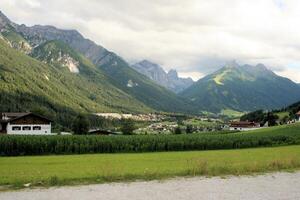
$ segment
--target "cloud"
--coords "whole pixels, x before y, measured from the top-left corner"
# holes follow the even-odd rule
[[[22,1],[10,0],[1,0],[0,7],[13,21],[30,25],[39,24],[49,24],[68,29],[77,29],[86,37],[91,39],[122,56],[130,62],[142,59],[148,59],[162,65],[167,70],[175,68],[182,74],[192,74],[200,77],[221,67],[226,61],[234,59],[242,63],[256,64],[263,63],[272,69],[300,83],[300,75],[296,76],[297,69],[290,67],[300,59],[300,2],[296,0],[209,0],[191,0],[187,1],[177,0],[168,1],[164,0],[114,0],[110,1],[102,0],[53,0],[49,1],[37,0],[26,0]]]

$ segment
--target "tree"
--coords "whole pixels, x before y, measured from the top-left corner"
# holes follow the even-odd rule
[[[277,125],[277,121],[279,117],[273,113],[271,112],[267,113],[267,114],[264,121],[269,123],[267,124],[270,126],[276,126]]]
[[[174,133],[175,134],[182,134],[182,132],[179,126],[175,128]]]
[[[73,122],[73,126],[72,129],[75,135],[76,134],[81,135],[88,134],[89,130],[89,125],[90,125],[88,120],[86,116],[81,114],[79,114],[75,119]]]
[[[193,132],[193,128],[192,125],[187,125],[186,128],[186,133],[189,134]]]
[[[135,125],[133,121],[134,120],[126,119],[122,119],[121,122],[121,132],[125,135],[132,135],[134,130],[136,129]]]

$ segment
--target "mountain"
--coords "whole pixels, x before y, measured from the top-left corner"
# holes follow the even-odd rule
[[[214,73],[207,76],[201,79],[193,85],[181,93],[179,94],[193,101],[201,109],[217,113],[227,109],[238,111],[252,111],[260,109],[271,109],[283,107],[300,100],[300,90],[297,84],[286,78],[278,76],[261,64],[255,66],[245,65],[240,66],[236,62],[232,62],[227,64],[227,65]]]
[[[156,64],[146,60],[143,60],[131,66],[134,69],[142,74],[146,75],[148,77],[160,85],[165,87],[171,90],[176,93],[182,91],[192,85],[195,82],[190,78],[179,78],[176,70],[171,70],[167,73],[164,71],[162,67]]]
[[[80,53],[88,59],[100,70],[113,81],[110,82],[116,87],[144,104],[148,107],[150,107],[156,110],[171,112],[193,112],[196,110],[191,106],[190,102],[178,96],[174,93],[155,83],[155,82],[131,68],[127,62],[121,57],[88,39],[85,39],[77,30],[64,30],[58,29],[52,26],[44,26],[36,25],[28,28],[26,25],[20,25],[12,24],[13,28],[33,47],[37,47],[48,41],[57,40],[65,43],[76,51]]]
[[[12,22],[1,13],[1,36],[10,46],[31,56],[41,61],[46,64],[57,67],[64,70],[68,69],[71,74],[79,76],[88,80],[94,78],[94,73],[100,73],[104,78],[98,78],[96,84],[101,85],[102,90],[109,93],[108,97],[112,96],[115,90],[122,94],[114,95],[114,99],[106,99],[106,95],[102,96],[103,101],[100,105],[114,104],[113,107],[119,107],[114,110],[125,110],[133,112],[148,111],[153,110],[173,112],[194,112],[195,110],[190,104],[190,102],[178,96],[174,93],[157,84],[145,76],[132,69],[126,61],[119,56],[90,40],[85,38],[77,30],[64,30],[58,29],[52,26],[44,26],[36,25],[28,28],[25,24],[19,25]],[[8,38],[4,33],[9,29],[12,34],[17,35],[29,47],[27,51],[23,50],[12,45]],[[87,69],[82,64],[88,62],[89,69],[94,69],[85,74],[81,73],[83,69]],[[78,56],[85,61],[81,63],[77,59],[73,59]],[[68,54],[59,54],[65,51],[66,45],[68,49]],[[109,85],[115,89],[112,90],[103,86]],[[124,99],[121,95],[125,95]],[[89,97],[91,94],[87,94]]]
[[[23,52],[27,54],[30,53],[30,52],[32,49],[30,45],[20,34],[16,32],[15,27],[14,29],[15,24],[13,23],[0,11],[0,37],[6,41],[10,46]]]
[[[96,112],[148,112],[153,110],[131,96],[120,90],[110,83],[111,80],[103,73],[96,68],[92,63],[79,54],[64,45],[64,50],[60,49],[61,55],[67,55],[74,60],[79,70],[79,73],[72,73],[68,67],[60,65],[53,60],[53,64],[46,64],[28,56],[21,52],[10,47],[5,40],[0,39],[0,110],[5,111],[17,111],[40,110],[45,111],[48,115],[52,115],[55,120],[69,128],[72,123],[71,119],[79,112],[95,113]],[[32,53],[42,60],[47,57],[42,56],[47,55],[46,51],[49,46],[58,46],[52,49],[59,49],[62,44],[55,42],[49,42],[41,46]]]

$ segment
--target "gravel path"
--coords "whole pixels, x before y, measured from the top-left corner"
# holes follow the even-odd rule
[[[216,177],[214,178],[181,178],[164,181],[139,182],[127,183],[119,183],[69,187],[65,187],[45,189],[28,189],[19,191],[5,192],[0,193],[0,200],[66,200],[70,199],[75,200],[160,200],[234,200],[240,199],[245,200],[300,200],[300,172],[295,173],[277,173],[255,176],[228,177],[224,179]]]

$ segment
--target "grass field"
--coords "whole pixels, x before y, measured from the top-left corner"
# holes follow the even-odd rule
[[[99,183],[115,181],[127,181],[139,179],[149,180],[167,178],[177,176],[186,176],[205,175],[209,176],[230,174],[237,175],[253,173],[266,172],[277,170],[300,169],[300,146],[286,146],[284,147],[262,148],[250,149],[232,150],[195,151],[189,152],[173,152],[151,153],[119,154],[68,155],[60,156],[37,156],[15,157],[0,157],[0,185],[11,185],[7,187],[15,188],[22,187],[24,183],[29,183],[33,186],[69,185],[76,184]]]

